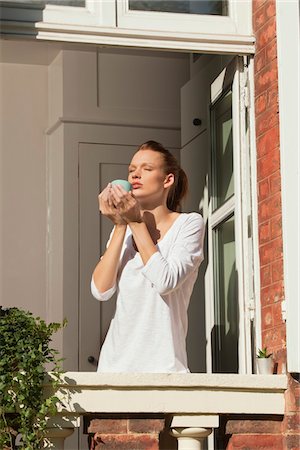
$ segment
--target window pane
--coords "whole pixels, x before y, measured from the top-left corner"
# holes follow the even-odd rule
[[[166,12],[175,13],[199,14],[208,15],[227,15],[227,0],[170,0],[166,1],[154,0],[129,0],[129,10],[150,11]]]
[[[214,209],[220,206],[234,194],[233,161],[233,147],[232,124],[232,93],[231,91],[214,105],[212,109],[213,150],[213,173],[214,181],[213,185]]]
[[[50,4],[64,6],[83,7],[85,7],[85,0],[46,0],[46,4]]]
[[[234,221],[234,215],[217,227],[214,231],[215,278],[214,282],[215,300],[215,321],[213,337],[213,346],[214,350],[213,365],[213,372],[238,373],[238,321],[239,317],[238,304],[237,275],[235,263],[235,244]]]

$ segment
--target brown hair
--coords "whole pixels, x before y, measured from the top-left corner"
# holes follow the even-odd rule
[[[183,199],[187,194],[188,190],[188,179],[186,174],[179,164],[177,160],[173,154],[168,150],[163,147],[162,144],[152,140],[149,140],[141,145],[137,150],[146,150],[146,149],[158,152],[162,154],[164,161],[164,167],[166,174],[172,173],[174,176],[174,183],[171,187],[168,194],[167,203],[168,208],[173,211],[177,211],[180,206]]]

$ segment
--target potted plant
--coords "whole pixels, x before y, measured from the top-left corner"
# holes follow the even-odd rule
[[[35,317],[29,312],[16,308],[0,308],[0,447],[9,450],[13,449],[17,439],[22,442],[23,450],[36,450],[45,446],[46,428],[48,417],[56,413],[58,399],[52,394],[58,385],[62,375],[61,361],[56,350],[52,349],[50,345],[52,334],[66,324],[53,323],[47,324],[39,317]],[[46,396],[43,388],[44,380],[47,373],[46,364],[48,369],[52,369],[53,375],[47,382],[53,387]]]
[[[262,349],[258,349],[258,351],[256,357],[258,373],[261,374],[273,374],[274,364],[272,357],[271,359],[272,353],[268,353],[267,348],[268,347],[266,347]]]

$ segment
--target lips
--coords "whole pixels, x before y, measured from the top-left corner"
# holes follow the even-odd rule
[[[142,184],[140,183],[132,183],[133,190],[134,189],[136,189],[142,186]]]

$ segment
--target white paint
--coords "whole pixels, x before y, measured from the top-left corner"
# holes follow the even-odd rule
[[[79,415],[85,412],[106,412],[113,413],[154,412],[189,415],[193,414],[202,415],[211,414],[215,415],[231,413],[236,414],[284,414],[284,392],[287,386],[287,377],[283,375],[244,375],[222,374],[164,374],[103,374],[88,372],[68,372],[63,376],[66,381],[59,389],[58,394],[65,404],[65,409],[61,410],[63,415],[71,412]]]
[[[1,267],[0,304],[7,307],[13,306],[31,310],[34,314],[45,318],[46,265],[46,139],[43,131],[47,126],[47,66],[35,64],[23,64],[2,62],[0,66],[1,74],[1,106],[0,157],[1,163],[0,186],[1,220],[1,250],[0,263]],[[1,43],[1,49],[5,48],[5,44]]]
[[[211,434],[212,430],[204,428],[196,427],[191,427],[187,428],[171,428],[170,434],[178,439],[178,450],[204,450],[204,444],[205,444],[204,440]]]
[[[252,31],[251,26],[251,0],[240,1],[236,0],[229,0],[229,16],[218,16],[194,14],[184,14],[165,12],[137,11],[130,10],[128,4],[128,0],[117,0],[117,22],[119,27],[123,28],[164,31],[174,31],[180,33],[185,33],[189,32],[198,33],[200,29],[202,33],[210,33],[216,35],[234,35],[238,34],[243,35],[250,35]]]
[[[299,86],[300,72],[299,1],[293,0],[288,2],[276,0],[278,64],[280,132],[281,178],[283,245],[284,267],[284,284],[287,313],[287,368],[289,372],[300,372],[300,285],[299,281],[300,265],[300,239],[299,235],[300,223],[300,160],[299,156],[300,140],[299,132],[300,114],[300,93]]]

